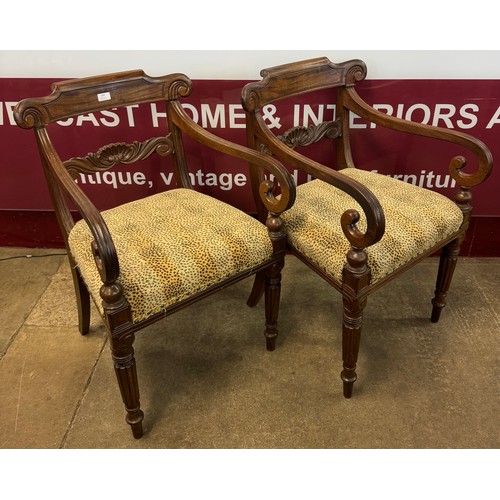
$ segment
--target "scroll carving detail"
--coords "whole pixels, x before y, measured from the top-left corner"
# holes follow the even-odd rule
[[[64,166],[72,173],[83,172],[96,172],[108,169],[119,164],[131,164],[144,159],[148,158],[151,154],[156,153],[161,156],[166,156],[174,152],[173,142],[170,133],[166,136],[153,138],[143,142],[134,141],[132,144],[122,143],[115,143],[104,146],[95,153],[90,153],[84,157],[80,157],[72,158],[64,162]]]
[[[15,110],[14,115],[17,123],[20,127],[25,129],[29,129],[34,127],[39,128],[43,126],[45,122],[45,117],[39,108],[29,106],[29,101],[23,107],[22,102]]]
[[[308,127],[300,126],[294,127],[286,131],[283,135],[277,136],[280,141],[293,149],[299,146],[307,146],[317,142],[324,137],[331,139],[339,138],[342,134],[341,123],[339,119],[333,121],[321,123],[317,125],[311,125]],[[269,150],[263,145],[261,145],[261,152],[269,154]]]
[[[192,85],[191,81],[187,76],[179,74],[177,79],[174,80],[169,86],[167,91],[169,100],[173,100],[177,99],[181,97],[185,97],[190,95],[192,90]]]
[[[365,64],[361,61],[357,62],[359,63],[350,67],[347,72],[345,77],[345,81],[347,88],[356,84],[356,83],[365,79],[367,74],[367,70]]]

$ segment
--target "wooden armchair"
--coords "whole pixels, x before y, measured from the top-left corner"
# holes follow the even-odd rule
[[[153,78],[138,70],[54,83],[49,97],[22,100],[15,109],[15,120],[20,127],[34,131],[51,198],[67,248],[77,297],[80,333],[89,332],[90,298],[94,300],[108,330],[112,357],[129,424],[136,439],[142,436],[143,413],[141,409],[133,345],[136,332],[158,320],[256,272],[265,274],[266,302],[265,332],[268,350],[272,348],[276,336],[280,289],[280,272],[283,265],[286,246],[280,214],[294,203],[295,191],[293,180],[282,164],[270,157],[214,136],[192,121],[178,100],[191,93],[191,81],[182,73]],[[87,156],[61,160],[48,132],[48,124],[67,118],[105,110],[159,101],[165,101],[169,134],[140,142],[110,144]],[[281,195],[278,200],[273,193],[275,188],[273,182],[263,181],[259,187],[259,200],[270,213],[265,225],[234,207],[192,189],[183,143],[183,132],[204,146],[248,162],[273,174],[279,184]],[[131,164],[153,155],[170,156],[177,188],[128,203],[100,212],[74,180],[79,173],[103,172],[119,164]],[[68,201],[77,209],[82,219],[75,224]],[[165,167],[166,158],[159,163]]]
[[[471,188],[483,182],[492,170],[492,158],[489,150],[482,142],[464,133],[406,121],[381,113],[362,100],[355,90],[355,84],[366,77],[366,68],[363,61],[357,60],[336,64],[324,57],[261,70],[262,81],[245,85],[242,94],[242,101],[247,117],[248,146],[274,155],[285,163],[310,175],[315,180],[298,186],[296,202],[290,211],[283,215],[290,250],[342,294],[343,302],[342,378],[344,397],[351,397],[355,380],[363,311],[370,294],[427,256],[442,248],[431,318],[436,323],[443,308],[459,253],[471,216]],[[477,170],[472,173],[463,172],[467,160],[462,156],[453,157],[449,166],[450,174],[459,187],[454,202],[442,195],[386,176],[361,170],[355,168],[350,144],[349,111],[382,127],[452,143],[471,152],[477,158]],[[295,127],[276,137],[266,124],[262,111],[278,100],[324,89],[336,90],[336,120],[307,127]],[[326,137],[336,142],[336,169],[327,167],[295,151]],[[263,279],[257,279],[249,299],[250,306],[257,302],[263,289]],[[263,177],[258,168],[253,170],[253,186],[256,191]],[[265,220],[266,208],[260,204],[260,219]]]

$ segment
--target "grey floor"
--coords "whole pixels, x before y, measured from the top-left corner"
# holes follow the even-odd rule
[[[78,334],[71,276],[65,257],[45,255],[62,251],[1,248],[0,258],[29,253],[46,256],[0,261],[0,448],[86,448],[238,448],[336,449],[351,448],[460,448],[495,449],[499,447],[499,371],[500,259],[460,259],[446,308],[438,325],[429,322],[430,304],[437,266],[436,258],[430,258],[370,297],[365,313],[355,392],[351,401],[343,398],[339,375],[341,368],[340,295],[291,255],[284,270],[279,339],[276,352],[265,351],[262,303],[252,310],[244,304],[253,283],[248,279],[138,333],[135,344],[145,431],[143,439],[134,440],[126,423],[103,326],[94,309],[91,330],[87,337]]]

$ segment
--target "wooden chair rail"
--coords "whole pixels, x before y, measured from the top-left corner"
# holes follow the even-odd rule
[[[317,90],[348,85],[352,85],[356,82],[365,79],[367,71],[365,63],[360,60],[352,60],[338,64],[330,62],[326,57],[320,57],[306,62],[286,64],[272,68],[262,70],[260,74],[263,78],[263,81],[247,84],[242,91],[242,103],[245,110],[251,112],[275,101],[306,93],[312,90]]]
[[[487,146],[480,140],[465,133],[410,121],[391,116],[381,112],[368,105],[357,93],[354,88],[346,88],[343,105],[364,119],[381,126],[395,130],[445,141],[460,145],[472,152],[478,158],[478,167],[475,173],[466,173],[462,171],[466,164],[466,159],[461,156],[456,156],[450,161],[449,169],[452,176],[461,187],[472,187],[478,185],[488,178],[492,169],[493,161],[491,153]]]
[[[14,115],[19,127],[26,128],[40,127],[53,122],[71,117],[117,107],[126,106],[188,96],[192,89],[191,81],[186,75],[179,73],[155,78],[145,74],[142,69],[114,74],[111,78],[109,75],[60,82],[52,84],[52,92],[49,96],[25,100],[17,106]]]

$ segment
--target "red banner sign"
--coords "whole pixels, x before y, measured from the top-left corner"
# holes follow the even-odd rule
[[[497,139],[500,128],[500,80],[401,80],[397,81],[371,80],[357,85],[358,93],[369,103],[383,112],[417,122],[463,131],[483,140],[492,152],[494,158],[500,157],[500,145]],[[355,163],[360,168],[390,175],[411,183],[451,195],[455,190],[448,168],[451,157],[461,154],[468,159],[470,169],[475,169],[475,160],[469,152],[446,142],[415,137],[369,124],[355,115],[351,115],[351,141]],[[50,210],[51,206],[32,132],[18,128],[14,122],[12,109],[19,100],[28,97],[43,96],[50,93],[50,84],[58,79],[0,79],[0,139],[2,146],[2,161],[0,171],[0,210]],[[51,136],[61,152],[63,160],[75,156],[83,156],[113,142],[132,142],[166,134],[166,118],[163,106],[159,103],[125,108],[92,114],[59,122],[51,127]],[[168,158],[152,157],[134,166],[118,168],[91,176],[80,174],[77,181],[101,210],[118,204],[175,187]],[[240,144],[245,144],[245,117],[240,102],[240,91],[246,81],[193,81],[193,93],[182,104],[195,121],[215,134]],[[205,149],[186,139],[186,151],[194,187],[249,212],[254,212],[246,163]],[[308,125],[335,118],[335,95],[325,91],[318,94],[313,100],[302,97],[268,106],[263,111],[267,123],[278,135],[295,125]],[[500,217],[500,205],[496,197],[500,174],[497,169],[486,183],[473,191],[475,215]],[[327,140],[314,148],[315,159],[335,168],[335,156]],[[291,171],[298,183],[306,182],[307,178],[299,172]]]

